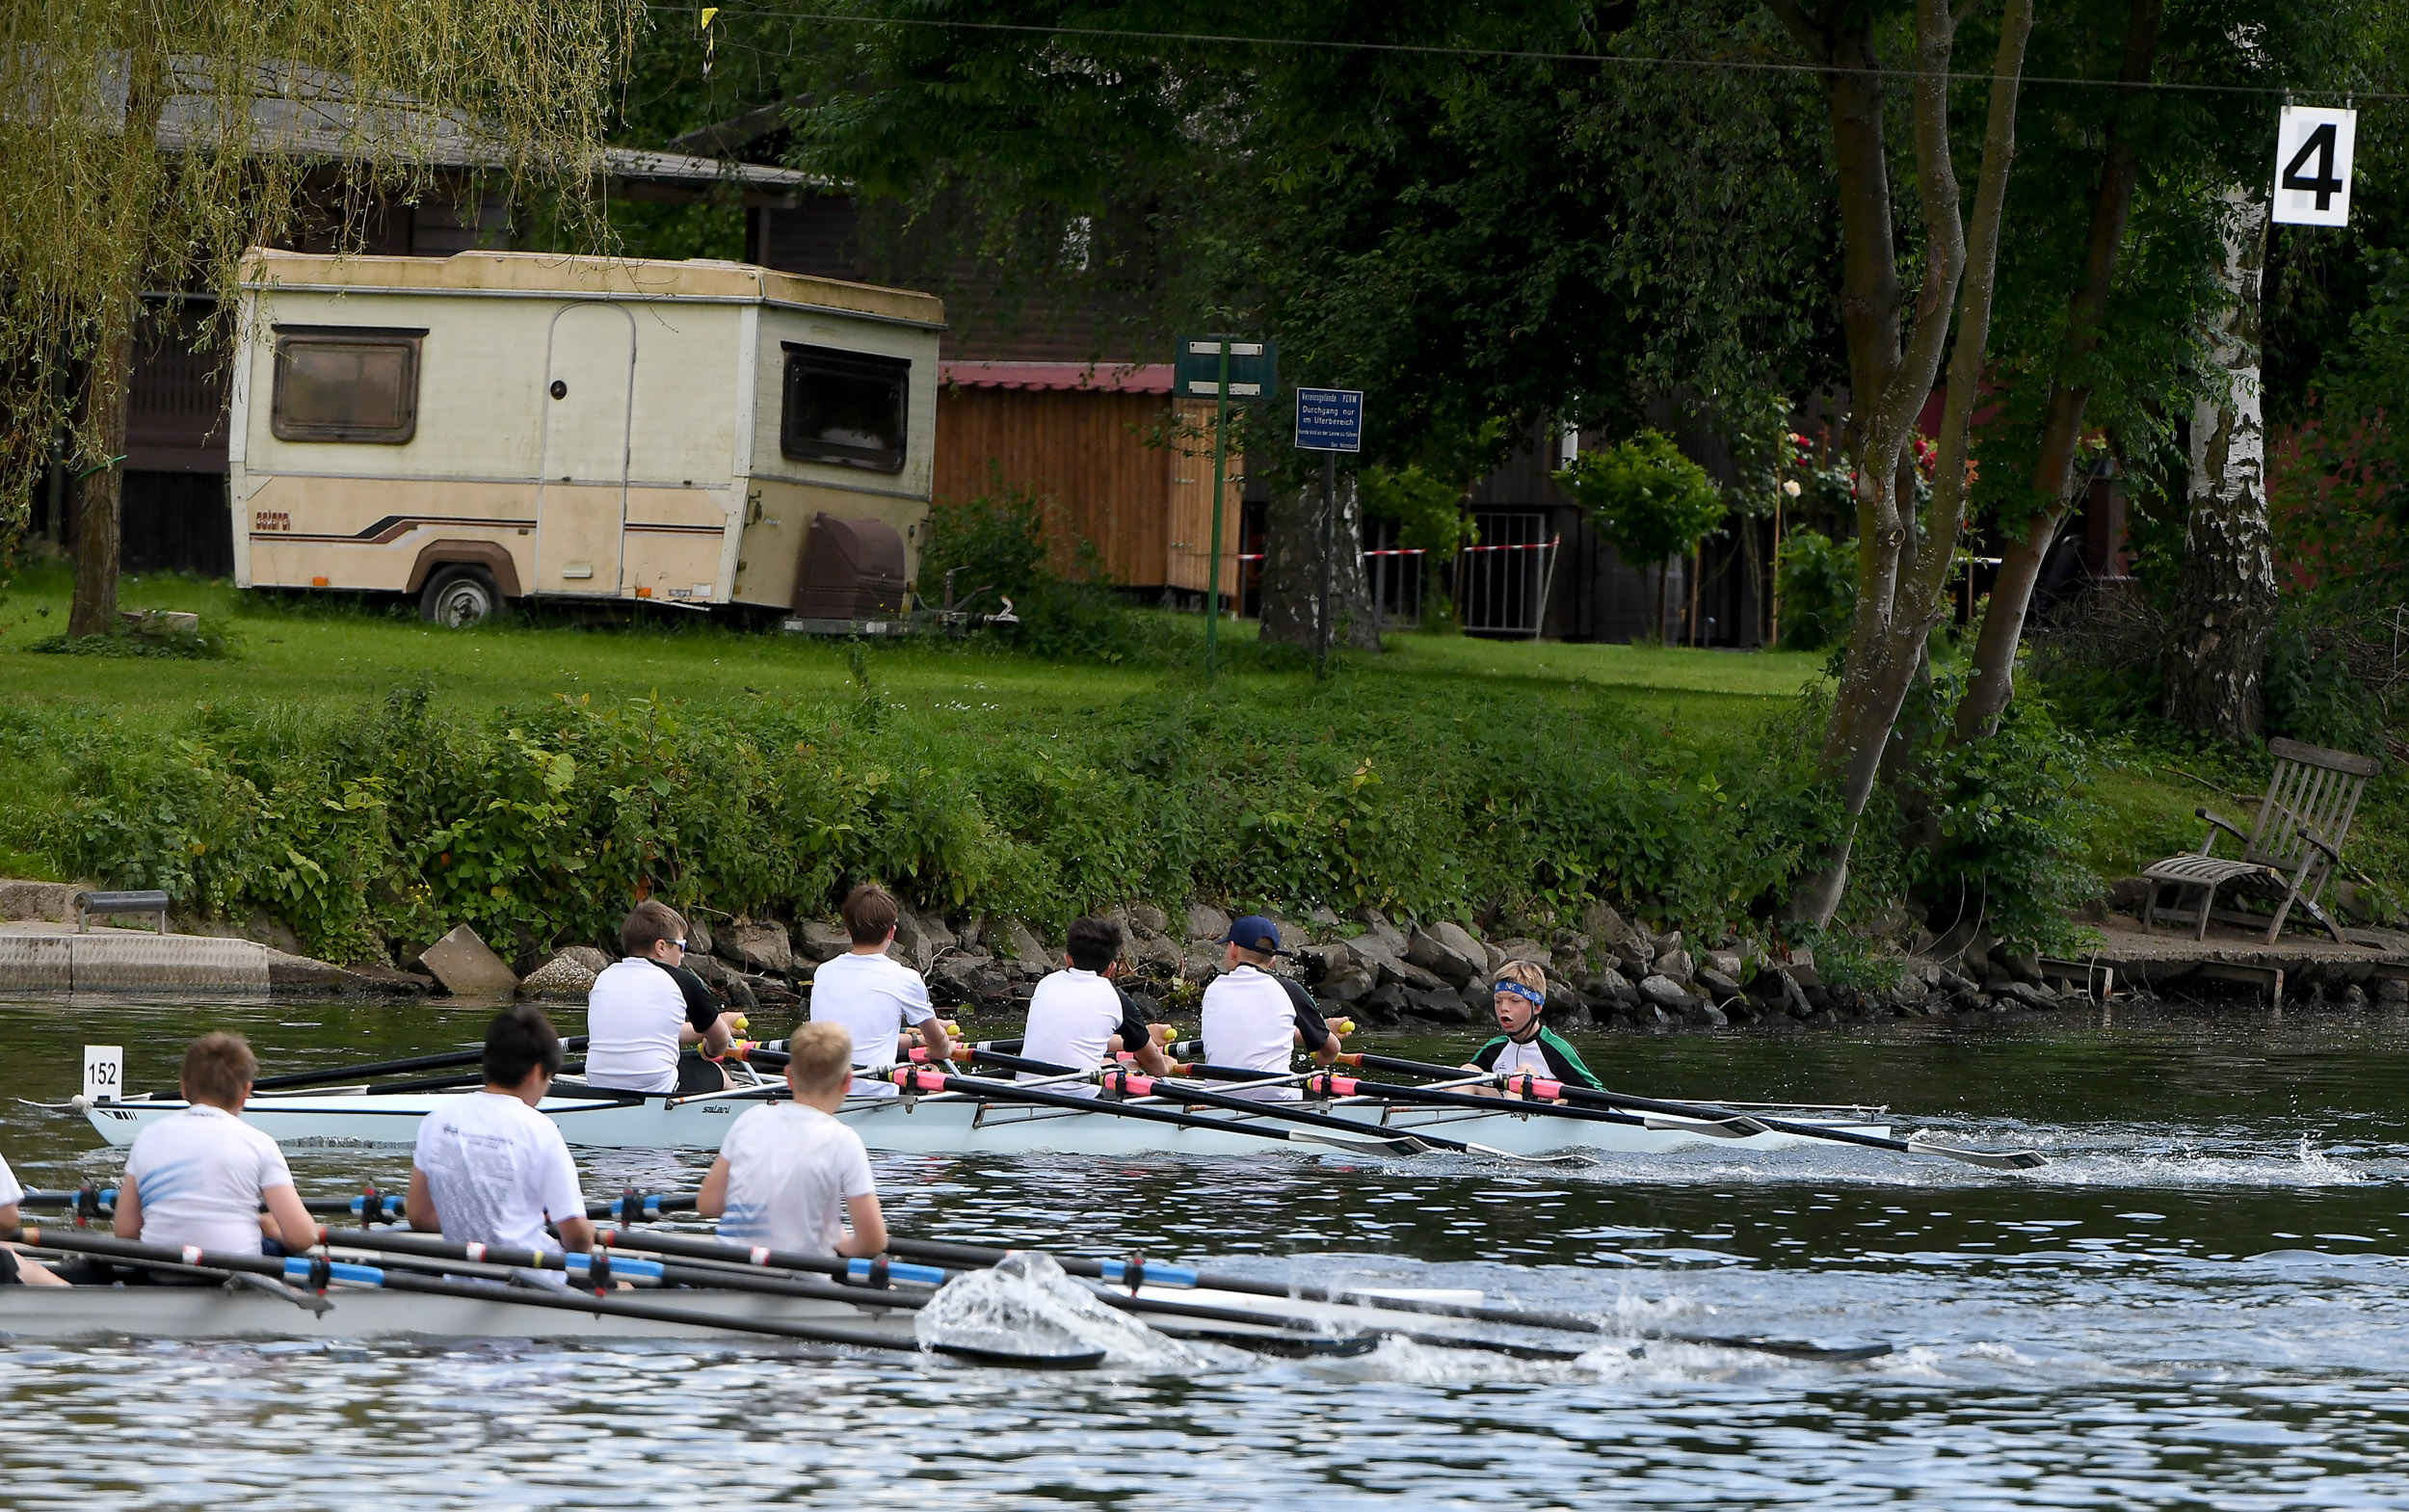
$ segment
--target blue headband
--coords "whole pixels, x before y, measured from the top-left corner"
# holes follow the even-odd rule
[[[1513,979],[1500,977],[1494,983],[1494,992],[1509,994],[1522,997],[1536,1008],[1544,1008],[1546,999],[1544,993]]]

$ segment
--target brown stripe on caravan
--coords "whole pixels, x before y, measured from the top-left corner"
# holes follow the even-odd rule
[[[533,518],[498,518],[475,517],[387,516],[352,535],[304,533],[274,531],[251,531],[251,540],[278,542],[345,543],[380,544],[389,544],[418,527],[437,525],[504,528],[532,528],[539,522]]]

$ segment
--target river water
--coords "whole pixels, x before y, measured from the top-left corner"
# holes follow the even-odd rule
[[[1338,1508],[1403,1497],[1418,1506],[2353,1507],[2409,1505],[2409,1174],[2403,1016],[2118,1010],[1822,1035],[1590,1039],[1582,1047],[1617,1087],[1663,1095],[1891,1103],[1905,1127],[2043,1149],[2053,1163],[2020,1178],[1848,1149],[1616,1160],[1588,1170],[1510,1171],[1448,1157],[1390,1161],[1295,1154],[1174,1162],[877,1156],[888,1221],[902,1233],[1181,1259],[1268,1276],[1457,1287],[1671,1329],[1893,1341],[1891,1358],[1837,1366],[1626,1339],[1556,1366],[1399,1344],[1346,1362],[1228,1360],[1171,1372],[1048,1376],[768,1345],[101,1343],[0,1345],[0,1507],[182,1506],[255,1496],[291,1509],[899,1502],[918,1509],[1047,1505]],[[204,1027],[242,1027],[278,1071],[471,1043],[483,1016],[437,1008],[151,1006],[12,1002],[0,1015],[0,1058],[13,1097],[70,1096],[86,1040],[123,1044],[131,1088],[172,1088],[182,1043]],[[113,1175],[120,1162],[83,1124],[12,1103],[0,1115],[0,1147],[29,1187]],[[629,1153],[581,1156],[592,1194],[688,1186],[708,1157]],[[407,1154],[297,1154],[295,1174],[310,1196],[405,1180]],[[1398,1039],[1372,1047],[1424,1054],[1457,1048]]]

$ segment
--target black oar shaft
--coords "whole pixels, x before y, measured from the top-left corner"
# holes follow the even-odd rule
[[[259,1078],[252,1083],[254,1093],[296,1087],[354,1081],[387,1074],[480,1064],[484,1051],[480,1048],[452,1051],[311,1072],[294,1073]],[[571,1052],[586,1048],[588,1037],[579,1035],[564,1041],[564,1048]]]
[[[1104,1101],[1099,1098],[1049,1092],[1044,1089],[949,1074],[922,1069],[919,1073],[921,1090],[939,1090],[996,1101],[1018,1101],[1076,1111],[1092,1112],[1185,1127],[1232,1132],[1280,1141],[1299,1142],[1299,1132],[1291,1128],[1260,1126]]]
[[[1644,1118],[1608,1109],[1564,1106],[1534,1099],[1515,1100],[1408,1085],[1366,1082],[1351,1078],[1340,1078],[1354,1081],[1352,1090],[1337,1095],[1373,1097],[1414,1103],[1469,1109],[1502,1115],[1510,1114],[1534,1115],[1625,1126],[1645,1126]]]
[[[1106,1074],[1108,1088],[1117,1076],[1137,1095],[1164,1098],[1309,1127],[1342,1131],[1360,1138],[1388,1143],[1402,1143],[1408,1140],[1468,1154],[1471,1148],[1463,1141],[1388,1128],[1274,1102],[1215,1093],[1164,1078],[1115,1072]],[[991,1051],[979,1051],[977,1058],[1004,1068],[1040,1074],[1080,1074],[1076,1069]],[[1253,1080],[1278,1079],[1257,1072]]]
[[[1577,1106],[1634,1109],[1708,1123],[1743,1118],[1768,1130],[1806,1138],[1915,1154],[1937,1154],[1996,1168],[2038,1166],[2043,1157],[2029,1152],[1999,1154],[1987,1152],[1959,1150],[1821,1125],[1803,1124],[1753,1111],[1738,1111],[1704,1104],[1680,1102],[1562,1085],[1562,1096]],[[1409,1074],[1443,1076],[1460,1074],[1460,1069],[1366,1053],[1349,1053],[1350,1064]]]

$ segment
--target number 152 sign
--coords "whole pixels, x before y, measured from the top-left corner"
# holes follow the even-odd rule
[[[2347,224],[2355,122],[2355,110],[2285,106],[2280,112],[2272,218],[2275,223],[2339,226]]]

